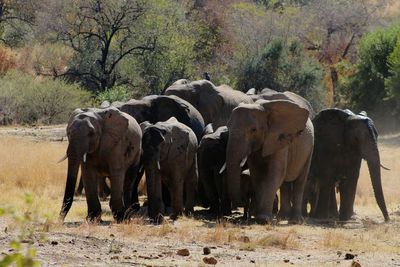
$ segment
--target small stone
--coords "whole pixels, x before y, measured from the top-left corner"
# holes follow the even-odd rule
[[[114,234],[110,234],[110,237],[115,237],[115,235]]]
[[[355,255],[350,253],[346,253],[345,256],[345,260],[349,260],[354,259]]]
[[[241,257],[240,256],[236,256],[236,260],[241,260]]]
[[[285,259],[283,260],[285,263],[289,263],[291,261],[289,259]]]
[[[255,260],[250,260],[251,263],[255,263]]]
[[[56,241],[51,241],[51,245],[58,245],[58,242]]]
[[[119,258],[119,256],[113,256],[112,255],[111,260],[118,260]]]
[[[190,254],[189,250],[187,249],[180,249],[177,251],[177,255],[184,256],[189,256]]]
[[[357,261],[353,260],[352,265],[351,263],[351,267],[361,267],[361,264]]]
[[[203,260],[204,263],[212,265],[216,265],[218,261],[213,257],[204,257]]]
[[[124,259],[131,259],[131,257],[129,256],[124,256]]]
[[[209,255],[211,253],[211,249],[208,247],[204,247],[203,250],[204,255]]]

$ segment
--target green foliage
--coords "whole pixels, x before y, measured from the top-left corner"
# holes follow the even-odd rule
[[[132,92],[125,86],[113,86],[115,87],[111,88],[99,93],[96,98],[97,102],[101,103],[107,100],[110,104],[111,103],[115,101],[121,101],[125,102],[132,98]]]
[[[90,94],[75,84],[68,84],[61,80],[50,80],[39,77],[35,78],[30,75],[17,72],[10,72],[0,78],[0,107],[2,107],[3,123],[25,123],[29,124],[36,123],[41,123],[48,124],[65,122],[68,118],[70,112],[79,107],[87,105],[90,99]]]
[[[194,34],[196,25],[192,23],[186,18],[185,11],[180,3],[164,0],[152,0],[147,2],[148,7],[142,20],[141,29],[143,35],[157,40],[154,47],[154,50],[146,51],[140,57],[131,57],[121,63],[121,71],[122,75],[129,78],[134,96],[142,96],[148,94],[155,94],[159,93],[168,86],[173,81],[185,77],[189,77],[193,75],[196,63],[195,60],[194,48],[196,41]]]
[[[34,242],[35,236],[35,230],[33,226],[34,219],[32,217],[33,196],[29,194],[25,194],[24,199],[27,209],[27,210],[21,215],[12,210],[7,210],[3,208],[0,208],[0,216],[5,216],[7,215],[11,217],[16,225],[19,226],[20,231],[16,238],[11,241],[9,245],[10,248],[9,253],[4,254],[4,255],[0,260],[0,267],[12,266],[23,267],[27,267],[40,266],[40,261],[35,260],[36,254],[36,249],[32,246]]]
[[[322,85],[323,71],[320,65],[314,60],[305,55],[302,47],[300,43],[295,40],[286,45],[281,39],[276,39],[267,45],[264,51],[247,62],[239,73],[238,84],[239,88],[249,89],[254,87],[259,90],[266,88],[270,88],[279,91],[292,91],[308,99],[317,110],[323,107],[325,103],[325,93]]]
[[[355,68],[355,73],[347,79],[343,79],[340,86],[342,97],[348,99],[348,104],[356,108],[369,110],[380,102],[391,98],[396,94],[397,74],[399,65],[399,48],[396,49],[400,35],[400,26],[393,26],[386,29],[379,29],[372,32],[362,38],[358,50],[358,62]]]
[[[393,52],[389,55],[388,60],[389,71],[390,75],[385,81],[386,91],[389,99],[396,99],[396,100],[400,98],[400,38],[398,38],[396,45],[393,50]]]

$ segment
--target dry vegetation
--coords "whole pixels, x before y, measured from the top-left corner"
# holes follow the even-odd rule
[[[381,138],[382,163],[392,170],[383,172],[383,184],[386,198],[392,220],[389,224],[384,224],[380,212],[375,203],[367,169],[363,163],[355,207],[359,219],[343,225],[315,225],[310,222],[300,226],[289,226],[284,222],[274,226],[240,225],[229,222],[216,223],[213,221],[182,218],[174,222],[167,221],[159,226],[150,225],[146,220],[140,217],[134,218],[130,223],[118,225],[112,223],[107,202],[102,202],[104,223],[100,225],[87,225],[84,221],[86,214],[86,203],[84,198],[76,198],[64,226],[56,223],[64,189],[66,172],[66,162],[56,163],[64,154],[66,149],[66,142],[33,141],[27,138],[2,136],[0,140],[0,159],[0,207],[21,212],[28,210],[22,196],[27,193],[33,196],[33,204],[29,211],[34,215],[34,224],[38,232],[34,245],[38,252],[38,259],[47,264],[70,264],[71,266],[79,264],[110,265],[116,264],[169,265],[203,265],[203,246],[211,247],[211,254],[220,264],[247,265],[253,263],[258,265],[271,264],[280,266],[292,263],[296,265],[335,265],[350,266],[353,260],[343,260],[346,253],[357,254],[356,258],[362,265],[373,266],[386,266],[400,264],[400,222],[398,190],[399,186],[398,175],[400,171],[397,158],[400,154],[400,146],[394,145],[399,141],[399,136],[390,136]],[[0,253],[7,252],[8,242],[19,231],[10,218],[2,217],[0,221]],[[182,248],[188,248],[191,256],[185,257],[176,255],[176,251]]]

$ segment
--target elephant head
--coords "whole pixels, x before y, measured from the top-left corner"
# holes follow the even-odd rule
[[[377,131],[371,119],[365,116],[353,115],[346,120],[344,134],[345,138],[344,142],[346,147],[350,150],[357,151],[360,155],[367,163],[373,188],[376,201],[386,221],[390,220],[389,219],[383,192],[381,178],[381,164],[377,141],[378,136]]]
[[[241,167],[245,162],[248,157],[255,153],[264,158],[287,146],[305,128],[309,113],[308,110],[291,101],[285,100],[275,100],[271,101],[263,100],[259,100],[254,104],[242,104],[233,110],[228,124],[229,134],[226,156],[226,164],[228,176],[228,189],[231,200],[236,204],[240,204],[240,183]]]
[[[72,204],[79,166],[86,163],[94,158],[96,154],[102,151],[110,151],[116,142],[118,142],[128,127],[128,120],[120,111],[113,107],[103,109],[76,109],[71,115],[66,129],[69,143],[66,154],[68,161],[67,180],[62,209],[61,208],[60,217],[63,221]]]
[[[132,99],[125,103],[119,103],[116,107],[120,110],[130,115],[135,118],[138,123],[141,123],[147,120],[151,120],[149,118],[152,116],[151,111],[151,105],[150,101],[144,100],[138,100]]]

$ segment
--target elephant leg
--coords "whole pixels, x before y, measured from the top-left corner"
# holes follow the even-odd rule
[[[139,204],[137,188],[140,181],[141,177],[139,177],[139,170],[140,166],[130,166],[127,171],[125,177],[123,192],[124,192],[124,205],[126,209],[129,209],[134,211],[138,211],[140,208],[140,204]]]
[[[231,215],[232,213],[232,206],[228,194],[227,175],[225,171],[221,176],[218,169],[217,173],[214,174],[215,180],[219,180],[220,182],[220,188],[218,189],[219,203],[219,211],[218,209],[219,214],[217,215]],[[250,181],[247,182],[250,184]]]
[[[205,191],[207,199],[209,203],[211,212],[217,214],[219,210],[219,206],[218,193],[217,188],[215,184],[215,179],[217,178],[214,173],[210,170],[202,170],[201,175],[201,180],[198,182],[203,184],[203,187]],[[201,199],[200,195],[198,199]],[[199,196],[200,192],[198,192]]]
[[[122,221],[124,216],[125,210],[123,203],[123,191],[124,187],[125,173],[123,174],[114,175],[110,176],[111,184],[111,190],[110,207],[114,218],[117,222],[121,222]]]
[[[293,181],[292,200],[293,203],[291,215],[289,222],[290,223],[300,224],[304,222],[304,219],[302,215],[303,199],[304,192],[306,185],[310,167],[311,163],[311,157],[312,153],[311,153],[302,171],[294,182]]]
[[[88,170],[90,169],[86,167],[82,167],[82,173],[81,177],[83,181],[88,209],[87,221],[92,222],[96,222],[101,220],[101,205],[98,196],[97,183],[98,185],[98,175],[92,170]]]
[[[353,210],[356,191],[358,179],[358,174],[357,176],[353,175],[355,176],[349,177],[340,183],[339,187],[340,193],[340,202],[339,219],[343,221],[349,220],[353,214]]]
[[[280,208],[277,217],[282,220],[289,219],[291,212],[291,194],[292,188],[291,190],[292,184],[289,182],[285,182],[281,185],[280,190]]]
[[[163,199],[164,195],[163,188],[166,186],[162,184],[160,173],[154,168],[146,168],[146,181],[148,200],[148,214],[150,218],[154,220],[155,223],[159,223],[162,222],[162,212],[164,209]]]
[[[314,215],[315,218],[322,219],[328,219],[329,217],[329,208],[331,201],[332,194],[332,189],[334,189],[334,180],[332,177],[328,176],[322,176],[318,179],[321,179],[321,183],[320,181],[319,186],[318,200],[316,204]]]
[[[183,190],[184,184],[186,184],[182,178],[176,177],[177,178],[173,184],[173,188],[171,188],[172,213],[171,218],[171,219],[175,220],[178,216],[182,214],[183,204]]]
[[[186,195],[185,206],[185,211],[186,215],[190,215],[189,214],[194,212],[195,196],[198,178],[197,169],[197,162],[195,157],[194,160],[190,169],[187,175],[185,182],[184,181]]]
[[[107,194],[106,189],[108,189],[108,186],[106,182],[106,177],[102,176],[101,176],[99,177],[98,178],[98,194],[101,199],[106,199],[109,194]]]
[[[140,208],[138,191],[138,187],[141,180],[143,176],[144,172],[144,167],[142,163],[141,162],[137,168],[136,176],[134,179],[134,180],[131,193],[131,198],[132,208],[137,209],[135,208]]]
[[[332,218],[337,219],[339,217],[339,213],[338,213],[336,197],[335,186],[332,187],[330,194],[329,211],[329,217]]]
[[[82,194],[84,187],[83,182],[83,178],[81,174],[81,177],[80,177],[77,189],[75,191],[75,195],[78,196],[82,195]]]

